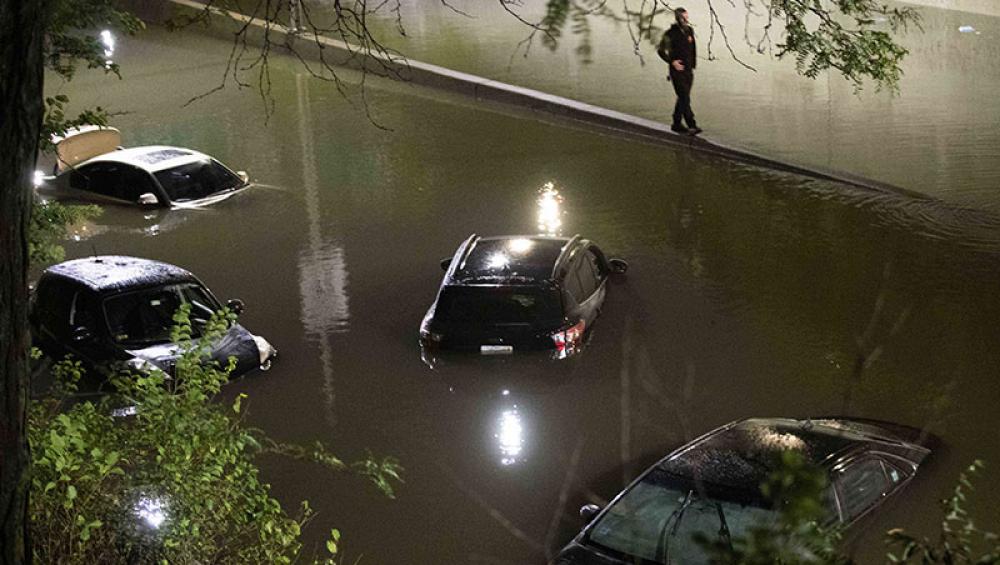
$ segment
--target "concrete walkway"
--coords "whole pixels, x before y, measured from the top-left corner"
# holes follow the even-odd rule
[[[673,133],[667,124],[558,96],[481,77],[410,59],[389,59],[358,56],[359,48],[341,41],[325,37],[300,36],[277,24],[267,26],[259,20],[248,21],[248,17],[236,12],[211,8],[213,25],[204,28],[208,32],[231,40],[235,30],[247,25],[247,40],[258,45],[262,44],[266,35],[273,48],[293,45],[300,56],[317,60],[336,61],[338,65],[356,69],[391,68],[403,79],[420,85],[444,89],[466,95],[473,99],[510,105],[603,128],[643,140],[683,147],[743,163],[825,180],[831,180],[882,192],[901,193],[923,199],[928,197],[896,186],[845,172],[781,161],[743,149],[732,147],[703,136],[695,137]],[[148,23],[161,23],[181,15],[192,16],[205,11],[205,5],[192,0],[126,0],[127,7]],[[217,25],[220,20],[228,21],[228,25]]]
[[[905,3],[914,5],[966,12],[990,16],[1000,17],[1000,1],[996,0],[899,0]]]

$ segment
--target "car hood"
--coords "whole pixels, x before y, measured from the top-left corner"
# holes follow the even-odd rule
[[[237,364],[231,376],[239,376],[259,366],[260,362],[259,351],[251,333],[239,324],[234,324],[227,332],[210,344],[208,355],[210,360],[216,362],[221,366],[225,367],[230,357],[236,357]],[[154,365],[165,372],[172,373],[176,361],[181,355],[180,346],[172,343],[166,343],[135,349],[126,349],[127,353],[135,358],[144,360]],[[197,339],[193,342],[200,346],[201,340]]]

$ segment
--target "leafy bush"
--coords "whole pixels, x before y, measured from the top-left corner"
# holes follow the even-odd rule
[[[696,534],[696,539],[710,556],[712,563],[750,565],[794,564],[799,565],[848,565],[854,561],[839,552],[841,533],[836,527],[823,527],[823,495],[827,485],[826,475],[822,470],[809,466],[799,452],[782,453],[781,463],[761,486],[762,493],[781,513],[777,524],[764,524],[751,528],[746,535],[734,537],[730,542]],[[966,510],[966,506],[972,486],[969,476],[984,466],[978,459],[961,475],[951,497],[942,501],[945,514],[937,540],[915,537],[897,528],[885,533],[888,546],[901,549],[900,554],[888,553],[886,562],[918,565],[957,564],[994,565],[1000,563],[1000,547],[997,535],[977,528]]]
[[[33,264],[41,264],[62,261],[64,257],[64,250],[59,242],[66,238],[68,232],[73,226],[97,217],[103,211],[96,205],[66,205],[52,201],[48,202],[35,202],[32,207],[29,225],[28,245],[29,261]]]
[[[399,464],[392,458],[345,464],[320,444],[307,449],[277,443],[244,422],[241,395],[229,406],[213,402],[235,362],[224,368],[204,363],[209,340],[223,333],[235,317],[225,310],[211,318],[202,341],[193,341],[188,305],[177,312],[172,339],[184,349],[173,376],[157,370],[142,374],[123,373],[112,377],[113,393],[95,401],[73,402],[72,395],[83,372],[78,361],[66,360],[55,364],[56,395],[32,405],[28,423],[33,462],[30,507],[32,541],[35,560],[40,563],[289,563],[301,557],[300,533],[313,514],[306,501],[291,517],[270,494],[269,485],[262,481],[255,459],[260,453],[277,452],[313,460],[335,471],[352,471],[371,480],[383,494],[393,498],[393,484],[401,481]],[[339,532],[333,530],[326,544],[331,563],[338,552]]]

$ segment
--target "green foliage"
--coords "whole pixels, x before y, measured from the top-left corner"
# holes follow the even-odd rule
[[[981,530],[974,524],[965,507],[970,494],[974,489],[969,477],[984,467],[983,461],[976,460],[960,476],[951,497],[940,501],[945,515],[941,524],[941,530],[936,541],[926,537],[918,538],[898,528],[887,532],[887,541],[891,547],[899,548],[900,554],[891,553],[889,559],[893,563],[931,565],[940,563],[953,564],[1000,564],[1000,545],[997,534]]]
[[[865,80],[873,80],[877,88],[897,89],[902,73],[900,65],[908,51],[894,40],[895,35],[913,25],[919,26],[919,13],[911,7],[888,7],[877,0],[833,0],[829,2],[814,0],[743,0],[747,14],[744,35],[749,44],[751,15],[766,14],[766,22],[760,25],[761,41],[750,45],[760,54],[771,48],[771,32],[776,24],[783,24],[783,30],[776,40],[777,56],[794,58],[798,72],[813,79],[828,69],[835,69],[860,89]],[[589,17],[598,17],[625,24],[637,52],[642,41],[657,43],[661,32],[656,22],[665,17],[664,28],[674,23],[670,4],[659,2],[640,3],[634,7],[623,1],[619,10],[612,9],[607,1],[581,0],[547,0],[547,12],[535,29],[542,32],[542,43],[551,49],[556,48],[567,25],[583,41],[577,52],[587,62],[591,57]],[[726,29],[711,2],[684,4],[689,10],[708,14],[710,25],[701,39],[707,42],[708,59],[713,59],[712,44],[717,33],[731,54],[736,57]]]
[[[780,454],[780,465],[769,475],[761,486],[762,493],[774,506],[780,517],[776,524],[762,524],[752,527],[745,536],[737,536],[728,543],[724,540],[697,535],[696,539],[708,552],[713,563],[755,565],[771,565],[775,563],[800,564],[839,564],[848,562],[835,553],[840,533],[835,529],[822,526],[825,516],[823,501],[828,485],[826,474],[823,470],[810,466],[804,456],[797,451],[787,450]]]
[[[30,511],[35,560],[41,563],[109,563],[134,562],[205,563],[289,563],[302,557],[301,531],[315,513],[304,501],[294,517],[285,512],[262,480],[254,459],[263,452],[287,453],[261,431],[244,423],[242,394],[228,407],[214,401],[235,362],[224,368],[207,363],[207,342],[225,332],[235,317],[226,310],[212,317],[204,329],[205,339],[194,342],[189,305],[176,314],[173,337],[183,350],[172,376],[157,370],[117,374],[112,379],[114,393],[95,401],[69,402],[82,372],[78,361],[57,362],[54,372],[60,387],[55,396],[33,404],[28,421],[33,460]],[[347,465],[319,444],[301,452],[337,471],[352,471],[371,480],[380,489],[389,495],[401,469],[396,460],[371,458]],[[328,564],[339,555],[340,532],[334,529],[326,543]]]
[[[772,16],[783,20],[785,27],[784,40],[778,44],[778,58],[788,55],[794,57],[798,71],[808,77],[815,78],[822,72],[833,67],[860,89],[865,77],[874,80],[877,86],[896,89],[902,74],[900,64],[908,51],[893,41],[893,34],[913,24],[919,25],[919,14],[912,8],[891,8],[872,0],[835,0],[836,12],[813,0],[779,0],[772,3],[770,8]],[[881,18],[890,31],[875,29]],[[840,20],[847,20],[851,23],[846,25]]]
[[[78,64],[83,63],[89,68],[101,68],[120,77],[118,65],[108,61],[103,45],[95,34],[102,28],[112,28],[122,33],[130,35],[143,28],[143,23],[131,13],[121,10],[115,0],[55,0],[48,7],[44,48],[44,65],[65,80],[71,80]],[[99,216],[100,210],[97,206],[71,206],[50,202],[34,202],[28,233],[29,259],[34,265],[62,261],[65,252],[58,242],[65,238],[71,225]],[[44,152],[54,151],[53,136],[65,134],[70,128],[86,125],[107,125],[108,113],[103,108],[85,109],[74,117],[68,117],[66,111],[69,99],[65,94],[58,94],[45,98],[43,123],[39,135],[39,149]]]
[[[696,535],[696,541],[706,549],[712,563],[750,565],[792,564],[801,565],[847,565],[854,562],[839,552],[840,531],[835,527],[825,527],[823,503],[827,485],[826,472],[808,465],[799,452],[783,452],[778,470],[770,474],[761,486],[762,494],[781,512],[777,524],[762,524],[751,528],[746,535],[733,538],[731,544],[717,538]],[[1000,563],[1000,547],[997,535],[976,528],[965,507],[973,487],[968,477],[983,467],[982,462],[976,461],[961,475],[951,497],[941,502],[945,513],[937,540],[915,537],[897,528],[886,533],[886,540],[890,547],[898,548],[901,552],[887,554],[887,562],[892,563],[929,565],[944,564],[952,565],[967,564],[987,565]]]
[[[104,53],[104,47],[93,33],[102,28],[112,28],[130,35],[143,28],[144,24],[131,13],[121,9],[118,2],[114,0],[57,0],[50,2],[49,17],[46,27],[45,59],[47,67],[66,80],[72,79],[78,64],[83,63],[89,68],[102,68],[111,73],[118,74],[118,66],[113,62],[109,64]]]
[[[45,99],[45,109],[42,127],[40,134],[40,150],[50,152],[55,149],[53,138],[64,134],[72,128],[87,125],[107,126],[109,115],[107,111],[100,107],[84,110],[75,117],[67,119],[66,112],[66,106],[69,102],[67,95],[59,94]]]
[[[59,242],[65,239],[69,230],[73,226],[94,218],[100,215],[102,209],[93,205],[64,205],[57,202],[44,202],[36,201],[32,207],[29,224],[28,241],[29,260],[32,264],[37,265],[62,261],[64,257],[64,250]]]

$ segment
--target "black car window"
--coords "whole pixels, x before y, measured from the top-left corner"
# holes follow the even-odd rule
[[[711,562],[703,546],[694,541],[694,535],[698,533],[715,542],[727,530],[732,538],[747,535],[752,527],[776,523],[779,514],[764,504],[757,504],[744,497],[716,496],[700,493],[695,485],[688,481],[671,481],[669,474],[655,469],[644,477],[611,506],[589,530],[584,542],[627,556],[626,562],[705,564]]]
[[[564,286],[576,303],[582,303],[589,295],[585,290],[578,273],[579,267],[579,262],[575,262],[568,267],[563,282]]]
[[[94,295],[91,292],[81,291],[74,294],[70,311],[69,320],[69,325],[72,332],[79,328],[84,328],[91,334],[96,333],[99,329],[99,319],[98,315],[99,303]]]
[[[156,193],[152,180],[149,174],[142,170],[122,163],[103,162],[79,168],[71,173],[70,180],[70,187],[133,203],[137,202],[143,193]]]
[[[881,461],[873,458],[865,458],[849,466],[841,472],[838,481],[844,521],[848,522],[858,517],[875,505],[890,488],[890,484]]]
[[[449,286],[442,291],[435,313],[435,318],[447,322],[476,322],[484,324],[547,322],[561,317],[561,305],[559,294],[552,289],[523,286],[500,287],[488,286]]]
[[[183,202],[207,197],[215,193],[240,187],[243,183],[242,179],[214,160],[208,159],[182,165],[154,173],[156,178],[167,194],[171,201]]]
[[[902,482],[906,475],[897,465],[888,461],[883,461],[886,472],[892,485],[894,486]]]
[[[190,319],[192,323],[193,335],[197,337],[214,311],[221,308],[204,287],[193,283],[150,288],[116,295],[104,300],[104,310],[110,334],[115,341],[126,346],[145,346],[168,342],[174,324],[173,317],[178,308],[183,304],[192,304]]]
[[[76,290],[73,285],[57,278],[43,281],[36,291],[34,316],[40,326],[57,337],[62,338],[68,337],[71,332],[70,321]]]
[[[590,253],[584,253],[576,267],[577,276],[579,277],[581,288],[584,294],[584,301],[592,295],[597,289],[600,283],[597,272],[592,265],[590,258],[589,260]]]
[[[608,260],[604,257],[604,253],[594,245],[587,248],[587,259],[597,274],[597,278],[602,280],[606,279],[611,272],[611,270],[608,266]]]

